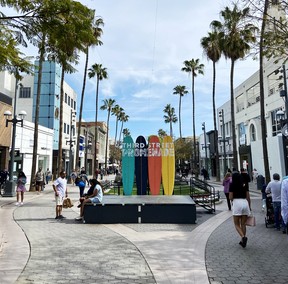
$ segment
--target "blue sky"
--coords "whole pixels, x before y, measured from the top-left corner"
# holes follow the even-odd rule
[[[184,61],[198,58],[205,65],[204,76],[199,75],[195,81],[196,135],[202,134],[201,123],[205,121],[207,132],[213,128],[212,104],[212,62],[208,62],[200,45],[200,39],[208,33],[211,20],[219,20],[219,13],[230,1],[204,0],[200,1],[182,0],[110,0],[80,1],[91,8],[96,9],[96,15],[102,17],[105,24],[102,37],[103,45],[90,50],[90,57],[89,66],[95,63],[101,63],[107,70],[109,78],[100,82],[100,89],[99,96],[101,106],[103,99],[112,98],[120,105],[129,116],[129,121],[123,125],[130,130],[132,137],[136,138],[139,135],[147,136],[157,133],[160,127],[169,133],[169,125],[164,123],[163,110],[166,104],[170,103],[175,109],[178,117],[179,96],[173,95],[173,88],[177,85],[185,85],[190,92],[182,100],[182,136],[192,136],[192,111],[191,78],[188,74],[181,71]],[[229,83],[230,63],[223,58],[217,65],[216,99],[218,107],[228,100],[230,95]],[[83,116],[86,121],[93,121],[95,116],[95,98],[96,80],[89,79],[87,83]],[[258,62],[248,59],[236,63],[235,74],[235,87],[258,69]],[[82,84],[83,64],[79,64],[78,69],[80,74],[74,74],[66,78],[68,82],[80,95]],[[114,138],[115,128],[115,119],[113,115],[110,120],[110,136]],[[107,111],[99,111],[99,120],[107,120]],[[179,137],[179,126],[177,122],[173,127],[174,136]]]
[[[178,117],[179,96],[173,95],[173,88],[177,85],[185,85],[190,92],[182,100],[182,137],[192,136],[192,115],[191,76],[181,71],[184,61],[199,58],[201,63],[205,64],[205,76],[199,75],[195,80],[196,135],[202,134],[201,125],[205,120],[206,126],[206,131],[212,130],[213,126],[212,105],[212,62],[207,60],[200,45],[201,38],[207,35],[212,20],[219,20],[219,12],[231,2],[227,0],[205,0],[199,1],[179,0],[82,0],[80,2],[96,10],[96,15],[102,17],[104,22],[102,41],[104,45],[90,49],[89,67],[95,63],[102,64],[107,70],[109,78],[100,82],[99,97],[100,106],[104,99],[113,98],[124,110],[129,116],[129,121],[123,125],[129,129],[133,138],[142,135],[146,137],[157,132],[161,128],[169,133],[169,125],[164,123],[163,112],[164,107],[169,103],[174,107]],[[230,95],[229,79],[230,69],[230,62],[222,58],[217,65],[216,98],[217,108],[229,99]],[[96,79],[87,79],[83,117],[85,121],[94,121],[95,113],[95,101]],[[259,63],[250,59],[236,62],[234,86],[238,85],[256,71]],[[78,93],[79,103],[82,86],[85,57],[82,53],[80,63],[77,67],[78,72],[71,75],[66,75],[66,82]],[[113,115],[110,120],[110,138],[115,136],[115,119]],[[99,111],[99,120],[107,121],[107,111]],[[175,123],[173,127],[174,136],[179,137],[179,124]]]

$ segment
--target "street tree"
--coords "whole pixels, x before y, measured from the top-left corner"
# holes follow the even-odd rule
[[[178,120],[178,119],[175,113],[175,108],[170,105],[172,104],[167,104],[164,109],[163,112],[165,113],[163,117],[164,117],[164,121],[165,123],[169,123],[170,129],[170,135],[173,139],[173,128],[172,124],[177,122]]]
[[[184,66],[181,70],[188,73],[189,74],[191,74],[191,82],[192,102],[192,115],[193,135],[193,149],[194,161],[197,159],[195,158],[197,154],[196,149],[196,135],[195,128],[196,130],[195,123],[195,78],[199,75],[204,75],[204,64],[200,63],[200,59],[193,59],[189,60],[185,60],[184,62]],[[194,166],[195,170],[197,166],[195,162]]]

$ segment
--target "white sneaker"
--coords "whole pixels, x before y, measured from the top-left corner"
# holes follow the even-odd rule
[[[21,207],[24,203],[22,202],[20,203]]]
[[[17,206],[20,205],[19,201],[18,203],[17,201],[15,205]]]
[[[77,221],[80,221],[84,218],[80,216],[74,219]]]

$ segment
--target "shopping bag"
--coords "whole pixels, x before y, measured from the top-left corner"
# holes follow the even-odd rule
[[[247,217],[246,224],[248,226],[256,226],[256,221],[255,216],[251,215]]]
[[[70,198],[68,198],[68,197],[64,199],[63,202],[63,208],[70,208],[74,206],[74,205]]]

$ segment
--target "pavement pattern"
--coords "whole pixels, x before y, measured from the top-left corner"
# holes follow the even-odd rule
[[[271,228],[266,228],[264,220],[265,215],[261,210],[261,201],[259,192],[252,193],[252,208],[257,220],[257,226],[248,228],[248,244],[244,250],[238,243],[239,238],[232,223],[231,212],[227,211],[225,201],[217,205],[217,214],[209,214],[201,209],[197,209],[197,225],[169,224],[111,224],[107,225],[83,224],[74,220],[78,215],[80,210],[76,208],[79,193],[77,187],[69,186],[69,195],[75,202],[75,206],[69,209],[63,209],[64,220],[55,220],[55,205],[53,193],[50,184],[40,196],[33,192],[27,192],[25,196],[24,205],[19,207],[15,206],[15,198],[0,198],[0,284],[15,283],[19,284],[34,283],[136,283],[197,283],[201,284],[260,283],[288,283],[288,275],[287,268],[288,260],[285,252],[288,247],[288,236]],[[222,191],[222,187],[216,183],[217,188]]]

